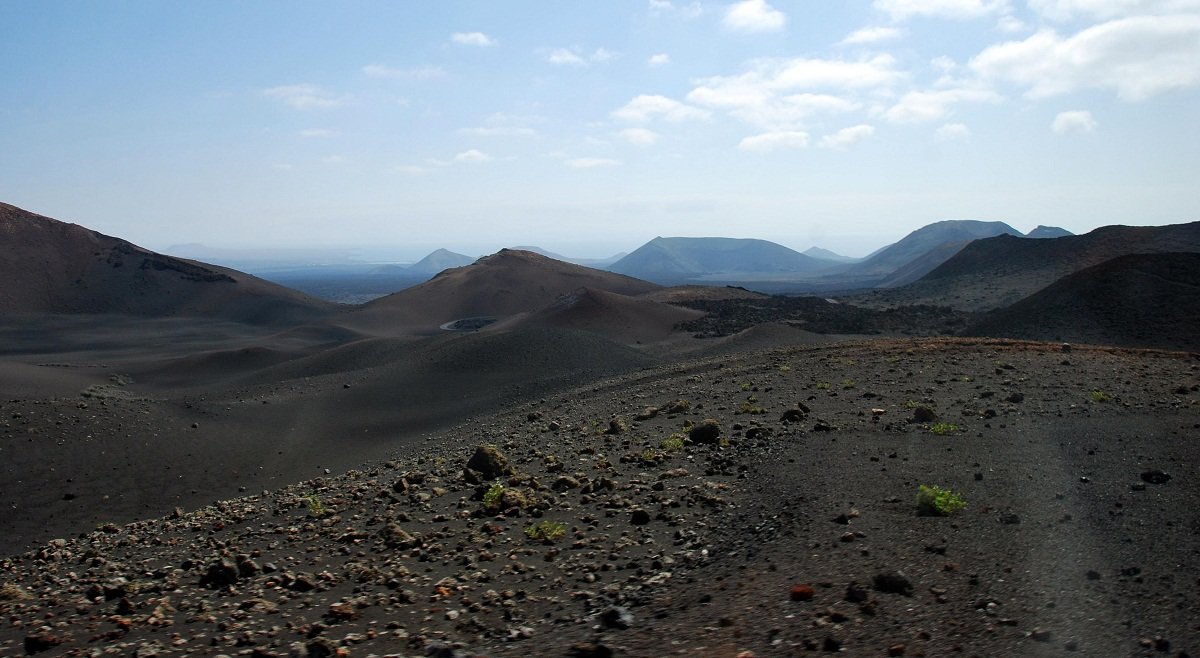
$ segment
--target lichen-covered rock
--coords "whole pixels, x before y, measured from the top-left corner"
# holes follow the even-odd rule
[[[486,480],[492,480],[513,473],[513,468],[509,465],[507,457],[492,445],[479,445],[472,456],[468,461],[466,467],[478,473]]]

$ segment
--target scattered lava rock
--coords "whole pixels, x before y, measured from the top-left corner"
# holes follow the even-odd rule
[[[811,585],[800,583],[802,584],[796,584],[791,587],[789,597],[791,601],[809,601],[813,599],[815,595],[815,592]]]
[[[721,434],[721,427],[717,420],[709,418],[694,426],[689,432],[689,439],[695,443],[700,444],[713,444],[718,442]]]
[[[926,423],[936,421],[938,418],[937,414],[929,406],[918,406],[913,409],[912,423]]]
[[[491,480],[514,473],[505,455],[494,446],[488,445],[479,445],[467,463],[466,467],[482,475],[484,479]]]
[[[906,596],[911,596],[913,592],[913,586],[909,579],[899,572],[885,572],[874,575],[873,582],[873,586],[875,590],[885,593],[900,594]]]
[[[1152,469],[1141,473],[1141,479],[1146,482],[1152,484],[1164,484],[1170,480],[1171,480],[1171,476],[1163,471],[1158,469]]]

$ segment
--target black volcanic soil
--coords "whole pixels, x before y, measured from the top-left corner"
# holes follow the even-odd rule
[[[905,306],[879,310],[807,296],[766,296],[756,298],[696,299],[673,302],[678,305],[706,312],[701,318],[679,323],[678,327],[701,338],[731,335],[765,323],[782,323],[811,332],[825,334],[880,334],[931,335],[954,334],[963,329],[972,318],[973,314],[937,306]]]
[[[0,653],[156,655],[463,655],[518,656],[799,655],[839,650],[851,655],[1194,655],[1200,648],[1197,608],[1200,471],[1200,362],[1188,354],[961,339],[862,342],[739,354],[640,371],[527,400],[505,412],[478,415],[348,472],[184,510],[172,516],[65,536],[0,562]],[[960,491],[968,507],[949,517],[918,516],[914,498],[921,483]],[[510,473],[464,472],[477,446],[487,444],[508,456]],[[25,404],[1,405],[10,446],[25,435]],[[565,535],[552,541],[527,538],[526,529],[540,522],[560,523]],[[201,424],[216,434],[237,429],[215,416]],[[708,418],[720,429],[675,441]],[[138,465],[111,477],[137,478]]]
[[[1077,272],[1012,305],[985,315],[965,330],[965,335],[1006,337],[1040,340],[1079,341],[1135,347],[1163,347],[1188,350],[1200,350],[1200,253],[1167,253],[1124,256]]]

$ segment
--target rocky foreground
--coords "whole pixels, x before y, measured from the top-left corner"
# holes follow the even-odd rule
[[[827,652],[883,656],[1108,655],[1200,655],[1200,362],[1195,355],[978,340],[879,341],[768,352],[650,370],[562,394],[428,438],[421,454],[126,526],[109,525],[0,561],[0,655],[133,656],[783,656]],[[965,505],[917,506],[919,486],[939,486],[960,495]]]

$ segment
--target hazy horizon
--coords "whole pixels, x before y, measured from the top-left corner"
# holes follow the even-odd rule
[[[411,261],[439,247],[474,255],[528,243],[569,256],[598,258],[633,249],[656,236],[760,237],[802,251],[812,246],[860,257],[927,224],[948,219],[1003,221],[1024,232],[1041,223],[1083,233],[1107,224],[1169,224],[1200,220],[1200,134],[1200,0],[860,0],[844,2],[642,0],[570,6],[476,1],[458,3],[152,3],[3,3],[0,81],[9,92],[0,102],[0,200],[160,250],[179,244],[258,248],[408,249],[393,258]]]

